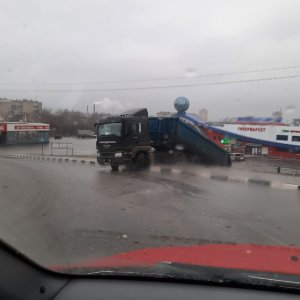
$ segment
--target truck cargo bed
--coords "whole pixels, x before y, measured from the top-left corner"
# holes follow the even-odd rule
[[[149,131],[151,139],[151,145],[159,152],[173,153],[173,151],[182,151],[190,161],[198,158],[200,163],[209,165],[230,166],[231,164],[229,153],[212,141],[207,138],[205,134],[198,125],[194,124],[186,119],[176,116],[172,117],[168,117],[164,118],[152,117],[149,118]]]

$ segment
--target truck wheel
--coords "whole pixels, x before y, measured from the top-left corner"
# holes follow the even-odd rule
[[[111,165],[111,167],[112,171],[116,171],[115,172],[119,170],[119,166],[117,165]]]
[[[134,165],[136,170],[141,170],[146,168],[149,167],[150,163],[149,155],[148,155],[145,153],[138,153],[134,160]]]
[[[192,162],[190,163],[196,164],[200,164],[200,160],[199,156],[195,155],[193,155],[190,160]]]
[[[185,153],[179,151],[174,153],[174,157],[175,163],[182,163],[186,162],[186,157]]]

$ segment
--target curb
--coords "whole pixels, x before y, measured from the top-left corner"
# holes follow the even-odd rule
[[[205,172],[200,172],[200,173],[184,171],[179,169],[164,167],[153,166],[150,169],[151,172],[156,173],[167,174],[186,175],[190,175],[198,177],[205,178],[222,182],[243,183],[254,185],[258,185],[276,189],[287,190],[296,190],[300,191],[300,185],[292,184],[285,183],[277,181],[270,181],[257,178],[251,178],[243,177],[245,178],[237,177],[233,177],[221,174],[217,174]]]
[[[229,179],[229,177],[225,175],[211,175],[210,178],[214,180],[223,181],[228,181]]]
[[[13,154],[15,155],[6,155],[0,156],[4,158],[21,159],[27,159],[45,161],[50,161],[54,162],[56,161],[61,163],[62,162],[70,162],[75,163],[79,160],[70,158],[62,157],[45,156],[35,155],[17,155]],[[82,160],[79,161],[82,165],[83,164],[89,163],[89,165],[94,166],[96,165],[96,162],[90,160],[90,161],[82,159]]]
[[[253,178],[249,178],[248,181],[249,183],[254,184],[260,185],[271,186],[271,183],[273,182],[269,181],[260,179]]]

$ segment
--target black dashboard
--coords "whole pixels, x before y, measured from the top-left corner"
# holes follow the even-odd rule
[[[111,300],[116,299],[168,299],[172,300],[187,299],[191,300],[202,299],[232,299],[254,299],[258,300],[263,299],[271,299],[275,300],[284,299],[299,299],[299,295],[283,294],[276,292],[259,291],[255,290],[232,288],[226,287],[197,285],[193,284],[188,284],[164,282],[155,282],[123,280],[98,280],[94,279],[90,280],[85,279],[81,280],[73,280],[57,295],[56,300],[60,300],[71,299],[75,300],[84,299],[92,300],[101,299],[107,299]]]

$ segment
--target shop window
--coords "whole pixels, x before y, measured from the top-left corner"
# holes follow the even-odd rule
[[[300,136],[292,136],[292,141],[295,142],[300,142]]]
[[[276,140],[284,141],[288,141],[288,135],[277,135],[276,138]]]

